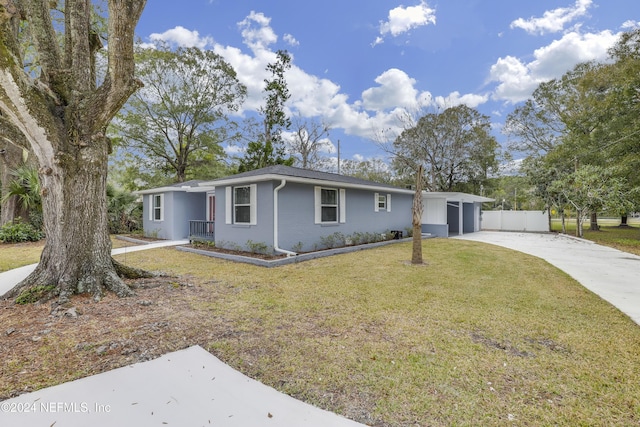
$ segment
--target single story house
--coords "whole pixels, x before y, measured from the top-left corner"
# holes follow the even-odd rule
[[[411,229],[413,190],[342,175],[278,165],[210,181],[193,181],[136,192],[143,197],[143,226],[145,235],[168,239],[202,239],[215,241],[216,246],[232,249],[249,250],[253,248],[266,248],[274,252],[291,254],[330,247],[336,239],[350,242],[392,231],[396,236]],[[423,232],[446,238],[450,233],[477,232],[480,228],[480,202],[492,200],[460,193],[424,193]]]

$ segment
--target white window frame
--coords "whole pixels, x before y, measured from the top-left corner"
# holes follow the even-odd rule
[[[243,226],[252,225],[257,225],[257,184],[247,184],[249,185],[229,186],[225,187],[225,224],[232,225],[230,224],[235,224]],[[235,190],[238,188],[246,188],[249,187],[249,196],[250,200],[249,204],[237,204],[235,198]],[[249,222],[238,222],[236,218],[236,206],[249,206],[250,214],[250,218]]]
[[[315,204],[315,224],[324,224],[329,225],[341,223],[346,223],[346,190],[344,189],[330,188],[328,187],[314,186]],[[322,190],[330,190],[336,192],[336,197],[337,205],[332,205],[322,204]],[[336,221],[322,221],[322,207],[336,207]]]
[[[149,198],[149,220],[153,222],[160,222],[164,221],[164,194],[160,193],[161,194],[151,194]],[[156,205],[156,200],[160,201],[157,207]],[[159,213],[158,217],[156,217],[156,213]]]
[[[379,193],[374,193],[374,211],[377,212],[385,211],[387,212],[391,212],[391,194],[382,195]]]

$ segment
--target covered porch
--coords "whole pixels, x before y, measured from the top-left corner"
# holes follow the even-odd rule
[[[193,241],[208,241],[215,242],[215,221],[191,220],[189,222],[189,231],[188,240]]]

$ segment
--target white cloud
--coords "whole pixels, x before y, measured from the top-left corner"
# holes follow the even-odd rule
[[[190,31],[181,26],[176,27],[168,30],[163,33],[154,33],[149,36],[149,39],[153,42],[164,42],[183,47],[195,47],[203,49],[214,44],[214,39],[210,37],[201,37],[198,31]]]
[[[379,30],[380,34],[373,43],[374,46],[383,42],[386,35],[391,34],[391,36],[396,37],[413,29],[431,24],[435,25],[436,21],[435,9],[432,9],[425,1],[421,1],[419,5],[406,7],[402,5],[390,10],[388,14],[388,21],[384,22],[380,22]]]
[[[485,103],[490,99],[488,94],[479,95],[481,94],[470,94],[460,95],[459,91],[454,91],[446,97],[439,96],[435,98],[434,103],[437,107],[441,108],[445,108],[454,107],[462,104],[467,106],[471,108],[475,108]]]
[[[626,31],[632,30],[636,29],[640,27],[640,21],[626,20],[621,26],[622,29]]]
[[[527,63],[513,56],[507,56],[499,59],[490,69],[489,80],[498,83],[493,95],[494,99],[515,103],[527,99],[540,83],[559,77],[581,62],[606,59],[608,49],[614,45],[620,36],[607,30],[597,33],[581,34],[577,32],[566,33],[562,38],[534,51],[532,61]]]
[[[331,80],[310,74],[296,65],[293,59],[291,68],[287,71],[285,76],[292,98],[287,102],[286,109],[290,114],[299,114],[303,117],[320,117],[334,128],[343,130],[347,134],[377,140],[382,129],[396,131],[402,128],[397,118],[412,112],[435,105],[435,98],[428,91],[420,92],[416,87],[416,80],[400,69],[392,68],[380,74],[372,87],[363,91],[360,99],[350,100],[347,94],[341,92],[341,87]],[[261,13],[251,12],[247,18],[237,24],[242,34],[244,43],[250,50],[214,43],[210,37],[202,37],[197,32],[178,27],[163,33],[164,40],[180,40],[189,45],[210,47],[213,51],[222,56],[235,70],[240,81],[247,86],[247,98],[239,114],[243,115],[259,109],[264,103],[263,94],[264,80],[270,77],[265,67],[277,59],[272,45],[279,38],[270,26],[270,19]],[[464,95],[454,92],[445,98],[439,97],[454,106],[462,103],[474,107],[486,101],[487,96],[468,94]],[[241,147],[231,146],[225,148],[229,154],[237,154]],[[289,43],[296,39],[290,36]]]
[[[543,17],[532,17],[528,19],[519,18],[511,23],[511,28],[520,28],[531,34],[538,34],[542,35],[548,33],[553,33],[563,31],[566,25],[579,17],[586,15],[589,8],[592,6],[593,0],[576,0],[575,4],[571,7],[558,8],[553,10],[544,12]]]
[[[290,34],[285,34],[283,38],[284,41],[291,46],[297,46],[300,44],[298,40],[293,36]]]
[[[266,17],[263,13],[256,13],[255,11],[251,11],[249,15],[242,21],[237,24],[241,31],[245,44],[251,48],[255,52],[267,49],[269,45],[277,42],[278,37],[270,26],[271,18]]]
[[[375,79],[380,86],[367,89],[362,94],[362,104],[365,109],[370,110],[383,110],[400,106],[412,106],[416,103],[416,99],[418,92],[414,87],[416,80],[410,77],[403,71],[396,68],[393,68],[386,71]]]

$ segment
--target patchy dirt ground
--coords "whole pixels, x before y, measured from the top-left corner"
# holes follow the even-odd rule
[[[159,277],[128,282],[136,291],[136,296],[128,298],[118,298],[112,294],[107,294],[99,304],[87,296],[74,296],[68,305],[53,308],[52,303],[19,305],[10,300],[0,301],[0,400],[54,384],[95,374],[134,363],[153,359],[166,353],[197,344],[203,345],[210,339],[207,327],[197,327],[203,313],[190,309],[190,301],[202,291],[200,287],[191,285],[183,278]]]

